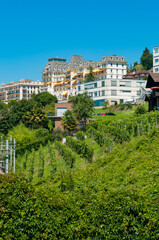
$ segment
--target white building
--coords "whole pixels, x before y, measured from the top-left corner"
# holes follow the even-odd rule
[[[42,82],[38,80],[39,81],[26,80],[22,79],[18,82],[12,82],[8,84],[6,84],[2,83],[0,89],[0,100],[6,103],[11,100],[18,100],[27,99],[27,100],[31,98],[33,94],[33,93],[38,94],[40,91],[41,86],[42,88]]]
[[[106,78],[104,79],[95,81],[87,83],[84,83],[77,85],[77,90],[76,94],[80,94],[84,92],[85,91],[87,91],[89,95],[94,101],[96,107],[101,106],[102,106],[103,102],[107,100],[108,100],[110,104],[114,104],[115,102],[120,103],[124,103],[128,101],[134,101],[141,96],[142,92],[142,87],[145,88],[147,81],[148,80],[134,79],[111,79]]]
[[[154,47],[153,50],[153,72],[155,73],[159,73],[159,45],[158,47]]]
[[[92,72],[95,78],[102,80],[103,79],[122,79],[122,76],[127,73],[127,63],[124,57],[113,55],[102,57],[101,61],[99,62],[94,61],[90,60],[84,61],[82,56],[73,55],[67,65],[66,59],[56,58],[50,58],[47,63],[43,72],[43,77],[42,75],[43,82],[43,86],[40,91],[47,91],[56,96],[59,101],[67,100],[70,95],[76,95],[76,85],[86,80],[87,76],[90,72],[90,65],[92,68]]]
[[[114,55],[110,55],[108,56],[102,57],[101,61],[99,63],[100,67],[106,67],[107,78],[110,79],[110,78],[113,79],[122,79],[122,76],[127,74],[127,63],[124,57]]]

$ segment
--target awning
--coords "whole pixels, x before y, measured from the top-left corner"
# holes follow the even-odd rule
[[[67,93],[69,92],[64,92],[60,94],[63,96],[69,94]]]
[[[71,81],[73,82],[71,83],[74,83],[78,80],[76,79]]]
[[[50,82],[43,82],[44,85],[48,85],[52,83]]]

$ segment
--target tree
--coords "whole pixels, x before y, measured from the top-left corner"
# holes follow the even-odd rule
[[[86,125],[86,121],[88,117],[89,118],[91,113],[93,112],[94,101],[88,96],[87,92],[83,92],[85,93],[74,96],[70,98],[69,102],[72,103],[73,112],[74,112],[76,117],[77,117],[78,120],[84,120],[84,121]]]
[[[153,56],[148,49],[149,48],[145,48],[145,50],[144,50],[142,55],[140,59],[141,60],[141,64],[142,64],[145,70],[148,70],[152,68],[153,64]]]
[[[51,94],[47,92],[41,92],[43,93],[38,93],[38,94],[33,96],[33,100],[35,100],[39,105],[42,104],[40,105],[45,106],[53,102],[56,103],[57,103],[57,97],[52,95],[53,94]]]
[[[85,82],[91,82],[96,80],[96,78],[93,74],[93,67],[91,66],[90,65],[89,70],[90,72],[88,74],[85,78]]]
[[[103,108],[107,109],[106,108],[108,107],[109,103],[109,101],[107,100],[103,102]]]
[[[133,66],[133,70],[137,64],[138,66],[138,62],[136,61],[135,61]]]
[[[62,124],[64,128],[65,131],[66,129],[69,133],[69,134],[74,131],[77,125],[77,121],[76,117],[75,117],[73,112],[68,110],[64,113],[64,116],[62,118]]]
[[[27,127],[35,128],[36,129],[40,127],[48,128],[48,125],[49,121],[47,116],[43,109],[36,106],[35,105],[31,112],[27,112],[23,117],[23,121]]]
[[[144,68],[142,64],[138,64],[134,66],[134,70],[136,71],[140,71],[144,70]]]

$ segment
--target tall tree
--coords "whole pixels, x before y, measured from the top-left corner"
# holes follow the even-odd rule
[[[64,116],[62,118],[62,124],[64,128],[65,131],[66,129],[69,133],[69,134],[74,131],[77,125],[77,121],[76,117],[75,117],[73,112],[68,110],[64,113]]]
[[[88,96],[87,92],[83,92],[85,93],[81,94],[71,97],[69,101],[70,102],[72,103],[73,111],[78,120],[84,120],[85,124],[88,117],[89,118],[91,113],[93,112],[94,101]]]
[[[150,52],[148,48],[146,46],[145,50],[144,50],[142,55],[140,59],[141,61],[141,63],[145,70],[149,70],[150,69],[153,67],[153,56]]]

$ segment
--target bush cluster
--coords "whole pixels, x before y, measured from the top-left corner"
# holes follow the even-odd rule
[[[69,136],[66,139],[66,144],[78,154],[82,156],[82,157],[87,159],[89,161],[87,162],[92,162],[93,156],[93,149],[84,141],[77,140]]]
[[[55,141],[55,146],[60,154],[63,158],[65,160],[66,164],[70,166],[70,168],[73,168],[74,166],[76,157],[74,153],[68,149],[66,145],[62,144],[61,142]]]

